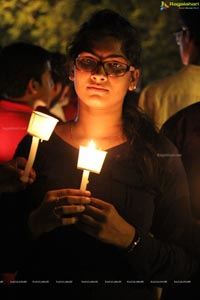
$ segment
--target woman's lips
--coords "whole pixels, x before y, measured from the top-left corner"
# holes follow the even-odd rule
[[[107,92],[108,90],[102,87],[98,86],[88,86],[87,89],[90,90],[102,92]]]

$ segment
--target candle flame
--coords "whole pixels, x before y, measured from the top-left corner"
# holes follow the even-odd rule
[[[92,150],[96,149],[95,144],[93,140],[91,140],[88,146],[88,148]]]
[[[80,146],[79,150],[79,154],[78,158],[77,167],[80,169],[86,170],[99,174],[105,158],[107,152],[99,150],[96,149],[95,144],[93,140],[91,140],[88,146],[89,147]]]

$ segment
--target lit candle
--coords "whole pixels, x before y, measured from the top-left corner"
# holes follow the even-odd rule
[[[91,141],[88,147],[80,146],[79,151],[79,155],[78,159],[77,168],[83,170],[83,173],[80,188],[82,190],[86,190],[88,182],[89,174],[91,172],[93,172],[99,174],[101,170],[104,161],[107,153],[106,151],[97,150],[93,141]]]
[[[23,176],[21,177],[21,181],[26,182],[28,182],[29,176],[30,171],[33,165],[37,151],[40,139],[48,141],[58,121],[59,120],[55,118],[43,113],[37,111],[33,111],[30,119],[27,131],[31,136],[32,134],[32,141],[28,159]]]

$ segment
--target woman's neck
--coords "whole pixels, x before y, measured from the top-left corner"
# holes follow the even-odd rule
[[[81,112],[77,121],[71,122],[67,125],[68,129],[61,128],[57,130],[57,133],[69,143],[73,146],[77,148],[81,145],[86,146],[93,140],[97,148],[105,150],[123,143],[127,140],[123,133],[122,123],[122,119],[120,114],[115,113],[107,113],[95,110],[94,113],[89,113]]]
[[[84,105],[81,107],[79,107],[78,116],[77,120],[66,123],[64,126],[58,126],[56,129],[56,133],[63,139],[68,143],[77,148],[81,145],[84,146],[88,146],[91,140],[93,140],[97,148],[100,149],[105,150],[121,144],[127,141],[127,139],[123,132],[121,108],[116,106],[111,108],[102,109],[92,108]]]
[[[122,129],[122,122],[121,113],[115,112],[115,113],[107,111],[101,111],[96,110],[92,112],[90,111],[81,111],[78,118],[77,122],[75,122],[73,126],[74,130],[77,134],[86,138],[88,137],[98,138],[102,138],[119,135],[122,135],[123,130]]]
[[[90,128],[87,126],[83,126],[83,128],[82,128],[80,123],[71,123],[70,126],[70,142],[73,146],[78,147],[81,145],[86,146],[88,146],[92,139],[98,149],[106,150],[107,149],[118,145],[121,144],[126,141],[126,137],[124,136],[122,131],[121,126],[111,127],[108,126],[107,128],[104,126],[99,129],[95,128],[95,124],[94,123],[94,128]]]

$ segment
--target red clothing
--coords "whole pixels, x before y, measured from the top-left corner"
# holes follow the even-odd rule
[[[72,120],[74,120],[76,118],[77,114],[77,98],[75,97],[73,98],[71,98],[69,104],[66,105],[62,107],[64,112],[65,117],[67,121]]]
[[[19,143],[23,137],[27,134],[27,129],[30,117],[32,112],[32,108],[26,105],[6,100],[0,100],[0,163],[11,160]]]

